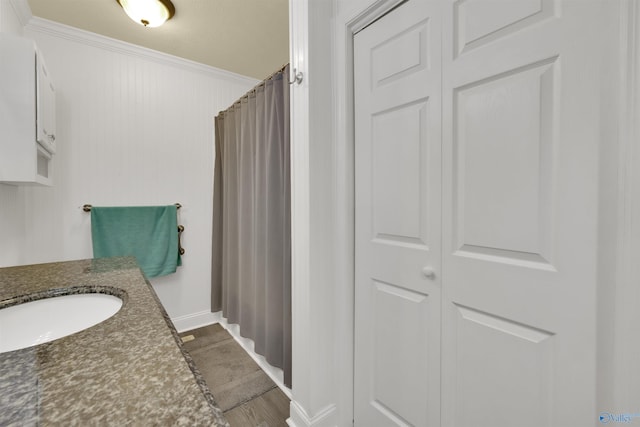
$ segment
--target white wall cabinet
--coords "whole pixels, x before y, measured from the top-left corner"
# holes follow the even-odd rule
[[[0,182],[14,184],[30,184],[53,185],[53,165],[56,148],[56,139],[55,88],[51,79],[43,58],[32,40],[10,34],[0,33]]]

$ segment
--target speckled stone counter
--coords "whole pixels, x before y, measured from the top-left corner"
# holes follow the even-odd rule
[[[183,350],[179,337],[157,297],[132,258],[108,258],[14,267],[0,268],[0,308],[46,296],[71,293],[100,292],[120,296],[124,302],[119,312],[107,320],[88,329],[60,339],[33,347],[0,354],[0,425],[81,426],[229,426],[189,355]]]

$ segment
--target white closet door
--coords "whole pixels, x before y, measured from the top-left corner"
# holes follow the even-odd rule
[[[595,425],[596,319],[597,165],[599,138],[598,110],[599,86],[598,9],[604,1],[503,0],[447,1],[443,17],[443,283],[442,424],[447,426],[526,427]]]
[[[595,404],[596,340],[596,281],[599,124],[598,119],[599,64],[598,15],[607,2],[595,0],[409,0],[354,36],[356,245],[355,264],[355,426],[371,427],[388,425],[482,427],[587,426],[598,422]]]
[[[437,2],[411,1],[388,14],[355,36],[356,237],[355,296],[355,422],[357,426],[438,425],[440,421],[440,384],[441,180],[441,99],[440,18]]]

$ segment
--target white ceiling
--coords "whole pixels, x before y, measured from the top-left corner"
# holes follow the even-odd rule
[[[172,0],[176,10],[174,17],[158,28],[146,28],[130,20],[116,0],[28,0],[33,15],[74,27],[117,39],[262,80],[288,62],[288,0]]]

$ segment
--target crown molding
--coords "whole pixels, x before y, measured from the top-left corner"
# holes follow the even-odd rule
[[[148,60],[165,65],[173,66],[190,71],[206,74],[211,77],[242,85],[252,86],[258,83],[256,79],[193,61],[144,47],[59,23],[38,17],[31,17],[25,28],[25,32],[39,33],[67,40],[105,50]],[[14,2],[26,2],[26,0],[10,0]]]

